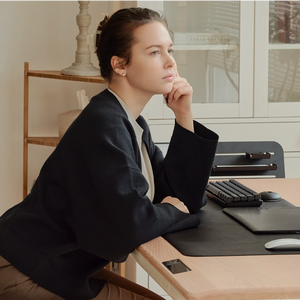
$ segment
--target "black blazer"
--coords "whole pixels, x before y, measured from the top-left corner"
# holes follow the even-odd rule
[[[17,268],[37,283],[52,292],[66,299],[78,300],[93,299],[101,290],[104,283],[90,277],[110,261],[121,262],[139,245],[165,233],[197,226],[200,222],[197,212],[206,202],[204,195],[216,148],[218,136],[195,121],[195,134],[176,124],[165,160],[159,148],[152,141],[149,129],[144,119],[140,116],[137,121],[144,130],[143,139],[147,147],[153,170],[155,182],[155,195],[153,204],[147,197],[148,184],[141,172],[141,159],[133,128],[119,102],[109,91],[105,90],[91,99],[87,106],[69,128],[56,148],[44,164],[37,180],[31,192],[24,201],[7,211],[0,219],[0,254]],[[186,204],[191,214],[183,213],[170,204],[160,203],[167,196],[177,197]]]

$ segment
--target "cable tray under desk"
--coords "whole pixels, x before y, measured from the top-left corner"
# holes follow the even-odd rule
[[[216,154],[214,159],[210,176],[213,177],[218,176],[222,176],[223,178],[230,177],[240,178],[242,176],[270,176],[282,178],[285,177],[283,148],[277,142],[269,141],[241,141],[239,142],[219,142],[217,146]]]

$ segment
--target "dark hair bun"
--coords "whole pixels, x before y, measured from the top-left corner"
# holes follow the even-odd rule
[[[110,18],[111,17],[107,15],[106,14],[104,18],[99,24],[97,30],[102,31],[103,29],[103,28],[107,22]]]
[[[96,35],[96,42],[95,44],[97,50],[99,42],[100,38],[100,35],[105,25],[108,21],[110,18],[111,17],[106,14],[104,18],[99,24],[97,28]]]

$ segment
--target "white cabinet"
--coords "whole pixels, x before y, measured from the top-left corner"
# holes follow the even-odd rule
[[[299,64],[300,48],[300,1],[138,1],[139,6],[147,7],[164,12],[174,36],[174,56],[177,62],[179,74],[184,77],[190,82],[194,89],[193,110],[195,119],[217,132],[220,137],[220,141],[274,140],[280,143],[284,148],[286,160],[286,177],[299,177],[300,163],[300,68]],[[144,115],[147,118],[155,141],[168,141],[171,135],[174,121],[173,113],[165,104],[161,96],[154,96],[151,100]],[[296,35],[295,42],[284,40],[279,35],[283,33]]]
[[[254,102],[254,117],[300,117],[300,71],[299,66],[300,44],[300,33],[299,28],[300,22],[300,1],[258,1],[255,5],[255,40],[254,51],[255,55],[254,76],[254,89],[255,93]],[[295,43],[282,38],[281,35],[288,36],[292,30],[295,34]],[[290,18],[295,20],[298,24],[294,24],[295,29],[291,28],[288,23]],[[286,28],[282,28],[285,24]],[[300,137],[298,131],[298,138]]]

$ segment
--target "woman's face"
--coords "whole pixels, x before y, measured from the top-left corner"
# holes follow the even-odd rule
[[[141,26],[135,30],[134,34],[136,42],[132,47],[132,55],[130,64],[126,66],[126,76],[129,84],[136,92],[142,95],[152,96],[155,94],[164,94],[170,92],[172,88],[174,78],[177,71],[175,62],[173,56],[173,44],[169,34],[164,25],[158,22],[153,22]]]

